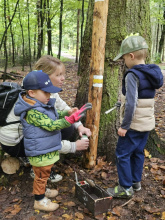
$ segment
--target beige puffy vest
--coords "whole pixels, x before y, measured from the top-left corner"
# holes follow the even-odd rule
[[[155,128],[155,124],[154,107],[154,100],[153,98],[151,99],[138,99],[137,105],[135,111],[130,127],[131,129],[142,132],[149,131],[153,130]],[[125,107],[125,96],[123,95],[121,95],[121,99],[120,116],[120,122],[122,123],[124,115]]]

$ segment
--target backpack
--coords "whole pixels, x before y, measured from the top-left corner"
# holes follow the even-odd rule
[[[5,126],[11,124],[20,123],[20,119],[19,121],[15,121],[7,123],[6,121],[7,117],[15,103],[17,99],[20,92],[23,91],[23,90],[20,85],[16,84],[18,83],[10,82],[4,82],[0,84],[0,126]]]

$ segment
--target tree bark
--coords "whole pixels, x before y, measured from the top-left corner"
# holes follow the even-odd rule
[[[61,5],[60,8],[60,13],[59,28],[59,48],[57,57],[60,59],[61,55],[61,50],[62,36],[62,24],[63,10],[63,0],[60,0]]]
[[[37,0],[37,13],[38,29],[38,49],[37,56],[38,60],[40,58],[42,53],[43,46],[44,30],[43,32],[44,28],[44,9],[43,5],[45,6],[45,0],[43,4],[43,1],[44,0],[39,0],[38,2]]]
[[[7,31],[6,31],[4,39],[4,49],[5,61],[4,72],[6,73],[8,61],[7,44],[6,46],[7,42]],[[4,14],[5,26],[5,30],[7,30],[7,21],[6,18],[7,20],[6,11],[6,7],[7,9],[6,4],[6,0],[4,0]],[[3,81],[7,80],[6,79],[6,75],[3,75]]]
[[[165,30],[165,24],[163,24],[162,27],[161,37],[159,42],[159,46],[158,53],[160,54],[160,58],[163,50],[164,44]],[[164,10],[163,17],[165,21],[165,8]],[[165,3],[164,4],[165,6]]]
[[[48,44],[48,55],[53,55],[52,50],[52,29],[51,31],[52,27],[51,29],[51,24],[50,9],[49,0],[47,0],[47,30]]]
[[[81,10],[82,14],[81,18],[82,16],[81,29],[81,46],[82,44],[83,36],[83,32],[84,18],[84,0],[82,0],[82,12]]]
[[[78,63],[79,53],[79,24],[80,20],[79,22],[80,14],[80,9],[78,9],[77,14],[77,36],[76,49],[76,56],[75,63]]]
[[[25,49],[24,36],[24,32],[22,23],[21,19],[20,10],[19,4],[18,3],[19,16],[19,20],[21,29],[22,43],[22,71],[24,71],[24,65],[25,67],[24,61],[25,63],[24,59],[25,61]]]
[[[30,23],[29,10],[29,0],[27,0],[27,4],[28,16],[28,39],[29,53],[29,64],[30,70],[32,70],[31,61],[31,48],[30,44],[31,46],[30,32]]]
[[[36,47],[37,37],[37,33],[36,35],[37,31],[37,26],[35,24],[35,28],[33,29],[35,29],[34,36],[34,41],[33,46],[34,44],[33,53],[33,58],[35,61],[36,57]]]
[[[14,36],[12,28],[12,22],[10,26],[10,31],[12,42],[12,63],[13,63],[12,65],[14,68],[15,64],[15,45]],[[10,21],[10,16],[9,19]]]

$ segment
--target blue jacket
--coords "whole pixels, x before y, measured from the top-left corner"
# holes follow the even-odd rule
[[[55,151],[60,150],[61,148],[61,134],[60,130],[48,131],[43,129],[27,123],[25,119],[26,113],[28,111],[31,109],[35,109],[42,113],[43,113],[49,116],[52,120],[56,120],[59,118],[56,110],[54,106],[55,102],[55,99],[50,99],[50,100],[47,105],[44,104],[35,99],[28,97],[28,98],[33,100],[37,102],[33,105],[28,104],[28,103],[23,100],[21,94],[19,94],[19,98],[18,101],[15,106],[14,112],[16,116],[20,116],[21,122],[23,126],[24,140],[25,152],[26,156],[36,156],[41,155]]]
[[[160,69],[157,65],[153,64],[142,64],[134,66],[131,70],[130,68],[125,74],[122,83],[122,92],[124,96],[126,93],[125,82],[125,78],[129,72],[131,72],[135,74],[138,78],[139,79],[138,96],[139,99],[144,98],[154,98],[155,94],[155,89],[159,89],[163,84],[163,76]]]

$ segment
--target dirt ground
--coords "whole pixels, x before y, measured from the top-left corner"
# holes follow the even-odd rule
[[[57,183],[52,183],[48,182],[48,187],[58,189],[60,194],[52,201],[59,203],[60,207],[59,209],[53,212],[44,212],[33,209],[34,200],[33,198],[32,191],[33,179],[29,176],[30,167],[27,168],[22,165],[16,174],[10,175],[4,174],[1,168],[0,171],[0,219],[29,220],[51,219],[60,220],[78,220],[82,219],[87,220],[97,219],[101,220],[105,219],[110,220],[159,220],[157,219],[165,220],[165,159],[153,158],[149,152],[145,151],[146,158],[145,159],[142,181],[142,190],[136,193],[130,200],[126,199],[116,199],[114,198],[110,200],[111,204],[107,212],[94,216],[78,199],[75,195],[75,171],[77,174],[79,181],[86,180],[87,178],[93,180],[97,185],[103,189],[116,186],[118,180],[116,166],[105,161],[104,158],[98,158],[96,167],[92,170],[87,170],[82,167],[82,153],[71,154],[67,156],[62,156],[59,162],[54,165],[54,170],[63,176],[63,180]],[[65,63],[66,67],[66,79],[61,96],[70,106],[74,105],[78,83],[77,70],[77,66],[73,63]],[[165,139],[165,119],[164,115],[165,85],[157,91],[156,99],[156,131],[161,138]],[[28,66],[23,73],[18,66],[15,70],[16,75],[20,74],[23,76],[29,71]],[[88,207],[95,207],[96,205],[93,200]],[[22,78],[17,78],[16,81],[21,82]],[[102,209],[101,205],[96,210]]]

